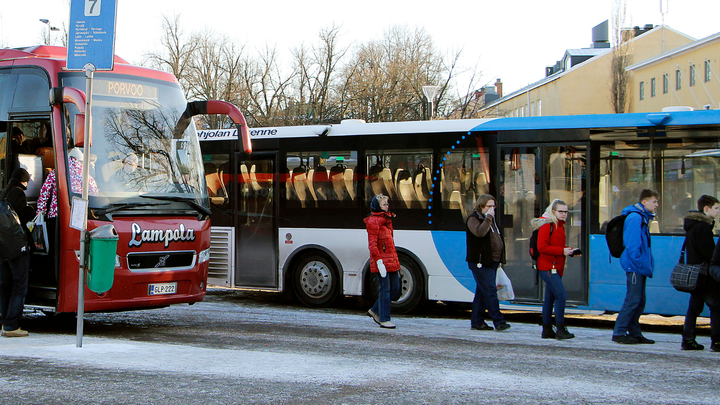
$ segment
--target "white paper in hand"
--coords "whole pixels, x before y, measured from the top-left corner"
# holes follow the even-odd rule
[[[382,260],[378,260],[377,262],[377,266],[381,277],[386,277],[387,273],[387,271]]]

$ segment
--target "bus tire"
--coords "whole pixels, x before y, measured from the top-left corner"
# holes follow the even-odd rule
[[[296,265],[292,278],[292,284],[295,295],[302,304],[311,307],[326,307],[335,303],[340,296],[341,288],[341,282],[338,272],[330,259],[323,255],[317,254],[309,254],[300,258]]]
[[[398,255],[400,263],[400,275],[401,295],[399,299],[391,303],[391,314],[406,314],[420,308],[425,299],[425,278],[423,273],[417,265],[415,261],[404,255]],[[378,288],[375,275],[368,272],[365,284],[366,298],[365,304],[373,305],[377,299],[378,293]]]

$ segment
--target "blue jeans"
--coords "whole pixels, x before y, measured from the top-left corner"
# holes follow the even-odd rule
[[[684,340],[695,340],[696,334],[696,322],[697,318],[703,310],[706,302],[710,310],[711,330],[711,339],[712,343],[720,342],[720,294],[716,291],[706,291],[691,293],[687,312],[685,319],[682,336]]]
[[[646,276],[630,272],[626,272],[627,283],[627,290],[625,299],[622,307],[616,319],[615,327],[613,333],[614,336],[622,336],[629,335],[633,337],[637,337],[641,335],[639,319],[644,311],[646,300],[645,285],[646,287]]]
[[[390,311],[391,301],[396,301],[401,295],[399,271],[395,271],[393,272],[388,272],[386,277],[381,277],[379,273],[375,273],[376,279],[378,283],[378,298],[377,300],[371,309],[371,311],[378,315],[380,322],[385,322],[390,321]]]
[[[499,301],[497,295],[496,274],[499,263],[496,261],[492,267],[487,267],[477,268],[477,264],[468,262],[469,269],[472,271],[476,284],[476,290],[472,305],[471,326],[476,327],[484,324],[484,314],[486,310],[492,319],[495,326],[505,323],[504,318],[499,308]]]
[[[29,268],[30,257],[26,254],[23,254],[17,258],[4,262],[0,267],[0,311],[2,314],[2,322],[4,331],[11,331],[19,328],[19,321],[23,312],[24,303],[28,288]]]
[[[564,287],[561,276],[557,273],[553,274],[549,271],[538,271],[539,276],[545,283],[546,287],[542,313],[543,324],[552,324],[553,303],[555,308],[555,316],[556,324],[560,325],[564,325],[564,315],[567,297],[567,293]]]

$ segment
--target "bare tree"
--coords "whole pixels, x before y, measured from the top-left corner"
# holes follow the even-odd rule
[[[301,123],[314,124],[325,122],[338,122],[343,117],[339,114],[343,109],[338,96],[336,82],[337,71],[341,60],[347,52],[348,48],[338,49],[338,36],[340,27],[334,25],[319,32],[320,43],[309,50],[303,45],[293,51],[295,62],[295,69],[297,73],[295,80],[297,84],[296,93],[295,108]]]
[[[172,19],[167,16],[163,16],[163,27],[164,35],[161,41],[162,47],[162,51],[151,52],[145,54],[143,64],[147,64],[153,68],[166,71],[177,77],[182,86],[186,91],[190,87],[186,77],[187,72],[190,68],[193,55],[199,45],[200,40],[195,34],[188,39],[180,26],[180,15],[175,15]]]
[[[612,40],[611,87],[611,102],[614,113],[623,113],[627,112],[629,105],[629,73],[625,70],[632,63],[632,59],[630,39],[632,39],[633,31],[623,29],[625,23],[626,11],[626,0],[614,0],[613,5],[612,28]]]
[[[284,113],[294,102],[289,95],[289,88],[296,73],[295,71],[285,75],[279,65],[276,49],[266,46],[264,50],[260,52],[258,61],[248,60],[242,71],[242,85],[247,92],[248,102],[247,118],[251,121],[250,126],[270,126],[287,125],[288,120]]]
[[[430,36],[420,27],[411,32],[403,26],[395,26],[385,32],[382,39],[370,42],[359,47],[353,59],[345,68],[345,98],[348,102],[347,115],[373,122],[384,121],[417,120],[427,117],[427,107],[422,91],[422,85],[438,84],[443,87],[440,93],[438,104],[440,106],[451,76],[449,67],[444,64],[436,49]]]

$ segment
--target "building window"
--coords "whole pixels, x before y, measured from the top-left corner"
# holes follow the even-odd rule
[[[696,79],[695,65],[691,65],[690,68],[689,83],[690,87],[695,86],[695,77]]]
[[[651,85],[650,93],[651,91],[651,97],[655,97],[656,95],[656,80],[655,78],[651,78],[650,87]]]
[[[676,70],[676,90],[681,90],[681,81],[682,79],[681,70],[677,69],[679,70]]]
[[[663,76],[663,94],[667,94],[669,90],[669,78],[667,73],[664,73]]]
[[[640,100],[644,100],[645,89],[645,85],[644,81],[641,81],[640,83],[639,94],[639,98]]]
[[[709,82],[711,78],[711,71],[710,60],[706,60],[704,64],[704,80],[705,82]]]
[[[536,102],[532,102],[531,104],[530,102],[530,116],[536,116],[535,103]]]
[[[538,100],[537,103],[537,116],[542,116],[542,113],[541,109],[542,105],[541,100]]]

